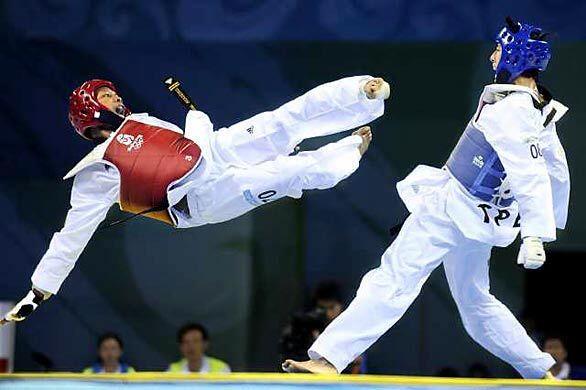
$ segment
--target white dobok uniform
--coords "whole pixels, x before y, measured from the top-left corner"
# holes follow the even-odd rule
[[[421,165],[397,185],[398,192],[411,213],[395,240],[382,256],[381,265],[364,276],[355,298],[346,310],[329,325],[308,351],[313,360],[324,356],[340,372],[399,320],[417,296],[432,271],[443,263],[450,289],[466,330],[473,339],[493,354],[510,364],[526,378],[542,378],[554,363],[553,357],[539,349],[510,311],[489,292],[489,260],[492,246],[509,246],[521,230],[522,236],[537,236],[546,241],[556,240],[556,228],[565,228],[570,190],[569,173],[564,151],[556,132],[556,122],[568,109],[553,99],[541,109],[535,107],[533,99],[539,99],[537,93],[526,87],[494,84],[484,87],[476,113],[468,125],[476,140],[480,138],[498,157],[506,174],[506,178],[491,201],[484,201],[471,193],[447,167],[441,169]],[[483,155],[472,156],[462,163],[481,169],[487,162]],[[503,198],[508,198],[508,206],[498,206]],[[472,150],[479,145],[467,144]]]
[[[382,115],[384,111],[383,100],[368,99],[362,88],[371,76],[355,76],[324,84],[272,111],[264,112],[229,127],[214,131],[209,117],[201,111],[191,111],[187,114],[184,135],[197,143],[201,150],[202,159],[196,169],[170,185],[167,192],[169,211],[176,227],[185,228],[226,221],[242,215],[260,205],[284,197],[300,198],[303,190],[331,188],[354,172],[359,166],[360,154],[358,148],[362,141],[360,136],[350,136],[312,151],[289,155],[302,140],[348,130],[367,123]],[[32,276],[32,285],[55,295],[75,263],[98,226],[102,222],[111,206],[119,200],[120,176],[117,169],[103,160],[104,151],[110,142],[116,142],[116,132],[105,142],[98,146],[64,177],[75,177],[71,192],[71,206],[63,228],[53,236],[48,249]],[[132,114],[127,119],[181,132],[177,126],[144,114]],[[187,199],[189,214],[174,207],[183,197]]]

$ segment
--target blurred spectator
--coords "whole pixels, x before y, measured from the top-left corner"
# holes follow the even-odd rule
[[[121,360],[123,353],[123,343],[121,339],[117,334],[108,332],[102,335],[98,339],[97,347],[98,349],[98,361],[93,365],[83,370],[83,373],[126,373],[135,372],[134,368],[125,363]]]
[[[205,355],[209,344],[209,336],[207,330],[200,324],[194,323],[190,323],[181,327],[177,334],[177,340],[181,354],[183,358],[176,362],[169,364],[168,372],[199,373],[227,373],[231,371],[228,364],[218,359]]]
[[[344,308],[342,289],[339,283],[335,281],[330,280],[320,282],[315,289],[313,295],[313,304],[315,309],[322,310],[325,314],[328,323],[332,321],[341,314]],[[366,361],[366,355],[362,354],[355,359],[344,371],[343,373],[352,374],[364,374],[367,372]]]
[[[555,361],[554,366],[549,370],[556,378],[561,380],[570,379],[582,379],[586,378],[586,369],[583,367],[577,367],[571,366],[567,360],[568,354],[565,344],[561,337],[557,336],[550,336],[545,339],[543,347],[544,351],[552,355]]]
[[[322,281],[317,286],[314,291],[312,300],[314,308],[323,310],[329,323],[338,316],[343,310],[343,302],[340,284],[335,281]]]
[[[492,378],[494,377],[489,370],[488,367],[481,363],[474,363],[468,368],[466,376],[470,378]]]

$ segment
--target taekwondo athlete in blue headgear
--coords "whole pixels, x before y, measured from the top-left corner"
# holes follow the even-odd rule
[[[496,41],[501,50],[501,58],[495,70],[495,82],[500,83],[511,83],[525,72],[532,70],[545,71],[551,57],[551,50],[549,42],[545,40],[548,34],[543,32],[540,28],[527,24],[513,21],[509,16],[506,20],[506,26],[496,35]]]
[[[445,165],[442,169],[421,165],[396,186],[410,213],[393,244],[382,255],[381,266],[365,275],[354,300],[343,313],[326,328],[309,350],[310,360],[304,362],[286,361],[282,367],[289,371],[324,372],[340,372],[399,320],[418,295],[431,272],[442,263],[465,329],[474,340],[496,356],[510,364],[525,378],[545,378],[555,362],[551,355],[541,351],[507,307],[490,293],[489,266],[492,246],[509,246],[521,232],[523,240],[517,261],[527,269],[539,268],[546,261],[542,242],[556,240],[556,228],[565,228],[569,196],[569,173],[564,151],[556,132],[556,123],[568,109],[537,84],[538,75],[546,69],[552,51],[540,28],[508,19],[506,27],[497,35],[497,46],[490,57],[498,83],[487,85],[480,96],[477,109]]]

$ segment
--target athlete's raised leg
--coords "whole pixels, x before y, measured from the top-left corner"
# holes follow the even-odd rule
[[[331,188],[352,174],[358,167],[361,156],[366,150],[372,139],[372,134],[368,126],[355,131],[352,135],[313,151],[303,152],[293,156],[279,156],[273,160],[244,168],[234,167],[229,169],[217,182],[212,191],[204,193],[198,192],[197,188],[189,196],[194,207],[190,208],[199,210],[199,215],[208,223],[216,223],[235,218],[257,207],[285,197],[300,198],[305,190]],[[210,208],[205,206],[211,204]]]
[[[366,76],[355,76],[320,85],[301,96],[271,111],[261,113],[241,122],[215,132],[212,140],[213,146],[219,160],[239,165],[253,165],[282,156],[289,155],[302,140],[309,138],[323,136],[345,131],[368,123],[382,115],[384,111],[384,100],[390,92],[389,86],[383,79]]]

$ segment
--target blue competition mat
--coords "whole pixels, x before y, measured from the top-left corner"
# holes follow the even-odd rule
[[[421,377],[377,376],[325,376],[274,374],[248,374],[244,373],[213,375],[189,375],[158,373],[135,373],[133,374],[107,375],[63,374],[8,374],[0,375],[0,390],[8,389],[13,390],[105,390],[110,389],[153,390],[166,389],[181,390],[185,389],[206,390],[247,390],[251,389],[270,390],[298,390],[302,389],[317,390],[437,390],[481,390],[486,389],[499,390],[546,389],[553,390],[586,389],[586,381],[535,381],[492,379],[461,379]]]

